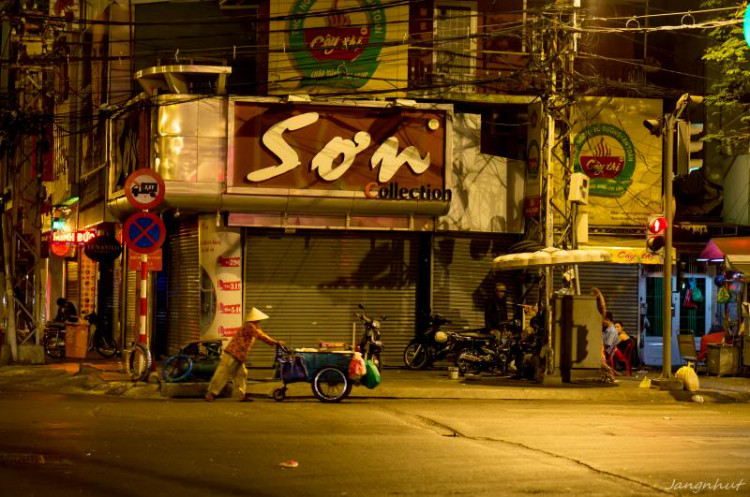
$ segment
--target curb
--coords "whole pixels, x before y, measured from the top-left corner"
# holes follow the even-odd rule
[[[360,385],[353,389],[350,397],[355,399],[454,400],[476,400],[606,402],[610,401],[651,403],[682,402],[710,403],[750,403],[750,381],[736,386],[716,387],[717,380],[708,381],[714,385],[696,392],[682,391],[667,391],[639,388],[641,378],[623,377],[617,385],[603,385],[597,382],[585,381],[559,386],[545,386],[534,383],[514,381],[490,376],[479,380],[450,380],[443,372],[433,371],[413,374],[402,370],[387,370],[382,384],[371,391]],[[202,398],[206,391],[209,382],[179,383],[166,383],[152,373],[148,382],[132,382],[122,373],[105,372],[94,367],[85,367],[75,372],[62,368],[52,368],[41,366],[11,366],[0,368],[0,390],[43,391],[70,394],[104,395],[138,399],[162,399]],[[280,381],[260,376],[268,372],[254,369],[248,381],[247,393],[256,398],[270,398],[272,391],[282,385]],[[302,382],[287,385],[287,398],[314,400],[310,384]]]

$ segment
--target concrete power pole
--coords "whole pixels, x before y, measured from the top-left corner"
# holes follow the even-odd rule
[[[543,36],[538,46],[538,57],[543,67],[549,67],[542,103],[544,125],[541,132],[545,150],[542,156],[542,201],[541,224],[542,244],[547,247],[561,246],[567,248],[578,248],[574,233],[577,211],[567,208],[564,186],[560,192],[555,192],[555,179],[556,169],[562,173],[560,185],[569,185],[572,169],[571,152],[572,138],[570,126],[574,101],[573,69],[577,44],[577,10],[580,6],[580,0],[558,0],[555,5],[557,12],[544,16]],[[546,370],[549,375],[555,371],[553,345],[553,321],[550,299],[554,290],[554,270],[548,266],[544,270],[544,306],[546,310],[546,323],[548,348]],[[561,233],[555,241],[555,211],[563,216]],[[560,133],[556,133],[558,122]],[[554,167],[556,163],[560,164],[559,168]]]

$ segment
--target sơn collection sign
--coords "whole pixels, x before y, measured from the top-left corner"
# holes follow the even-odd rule
[[[230,148],[229,171],[227,182],[229,192],[274,195],[300,194],[323,197],[353,197],[401,200],[433,200],[450,201],[450,190],[445,189],[448,159],[446,144],[449,136],[447,110],[439,108],[419,109],[391,107],[338,106],[309,104],[294,106],[275,103],[235,102],[233,120],[234,131]]]

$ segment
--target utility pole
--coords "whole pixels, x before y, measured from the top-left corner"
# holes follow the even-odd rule
[[[10,353],[3,352],[2,362],[16,362],[20,359],[33,363],[43,363],[44,359],[38,324],[42,315],[42,299],[41,216],[44,192],[42,181],[52,145],[47,134],[52,117],[46,104],[49,100],[51,83],[49,75],[50,62],[46,60],[50,39],[42,11],[18,5],[20,15],[13,21],[7,42],[9,59],[13,62],[4,67],[3,81],[12,97],[6,103],[13,111],[14,119],[7,132],[10,144],[4,151],[5,168],[3,182],[5,203],[2,215],[3,247],[6,305],[9,317],[6,341]],[[30,333],[19,343],[18,328],[23,322]],[[22,354],[19,345],[35,345]],[[35,14],[33,19],[23,17],[26,12]],[[15,319],[18,312],[23,316],[21,320]]]
[[[542,137],[544,145],[542,159],[541,243],[547,248],[558,246],[569,248],[577,248],[574,230],[576,211],[568,208],[565,197],[565,186],[569,183],[572,170],[570,152],[572,144],[570,124],[574,100],[573,70],[577,45],[577,10],[580,6],[580,0],[558,0],[555,4],[556,12],[550,16],[543,16],[542,38],[538,44],[540,65],[549,68],[542,100],[542,110],[543,116]],[[547,338],[546,369],[548,376],[554,373],[553,322],[551,299],[554,289],[554,272],[552,266],[545,266],[544,271],[544,303]],[[555,209],[563,215],[562,223],[563,229],[556,243],[555,236]],[[557,169],[562,188],[555,192]],[[556,122],[561,122],[560,135],[556,136]],[[562,199],[559,207],[555,202],[558,196]],[[562,155],[554,153],[562,147]]]

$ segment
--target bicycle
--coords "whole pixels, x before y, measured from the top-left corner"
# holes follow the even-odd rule
[[[84,318],[90,323],[89,333],[87,339],[87,352],[94,350],[101,356],[106,359],[112,358],[120,352],[120,348],[117,341],[114,337],[105,316],[100,317],[93,313],[88,315]],[[45,328],[43,343],[45,352],[50,358],[60,359],[64,358],[66,354],[66,332],[65,327],[66,323],[56,322],[48,322]],[[76,321],[69,321],[72,323]]]

